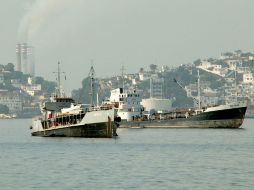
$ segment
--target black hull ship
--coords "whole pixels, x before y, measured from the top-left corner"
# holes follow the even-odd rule
[[[182,108],[171,110],[167,104],[167,99],[158,99],[151,97],[146,101],[142,101],[139,95],[135,90],[132,92],[125,91],[125,93],[123,88],[116,89],[111,91],[111,96],[104,104],[105,107],[113,107],[118,111],[118,115],[122,120],[119,127],[131,127],[154,128],[226,128],[239,128],[242,124],[245,117],[247,106],[248,101],[246,99],[239,101],[236,95],[234,100],[229,103],[219,105],[215,106],[202,106],[201,98],[200,85],[200,80],[199,69],[198,72],[197,84],[198,94],[197,98],[193,96],[193,100],[199,104],[194,108]],[[186,89],[175,79],[173,80],[184,90]]]
[[[144,107],[140,104],[141,100],[137,92],[125,92],[121,89],[112,90],[110,99],[105,102],[103,106],[106,107],[115,108],[117,111],[117,116],[121,118],[120,127],[127,128],[239,128],[242,124],[245,117],[247,106],[247,101],[232,102],[231,104],[220,105],[211,107],[203,107],[199,106],[198,108],[179,108],[171,111],[160,113],[159,112],[153,113],[144,111]],[[150,102],[152,102],[152,98]]]
[[[131,121],[123,121],[120,125],[120,127],[129,127],[134,128],[138,127],[143,128],[238,128],[242,125],[247,107],[246,105],[241,105],[237,106],[218,106],[219,109],[217,111],[216,107],[211,108],[211,111],[208,107],[205,111],[198,113],[191,111],[176,110],[169,113],[156,114],[149,118],[143,117],[136,119],[135,118]]]
[[[33,120],[32,131],[32,136],[55,137],[55,136],[60,137],[78,137],[101,138],[112,138],[113,136],[117,136],[116,131],[116,126],[114,122],[114,110],[112,109],[110,110],[98,110],[88,111],[84,113],[70,114],[59,115],[45,119],[39,118]]]
[[[31,134],[32,136],[53,137],[77,137],[100,138],[112,138],[113,136],[117,136],[116,130],[117,124],[115,121],[115,117],[116,113],[114,109],[107,109],[100,107],[95,107],[92,103],[88,105],[76,103],[72,98],[67,97],[63,96],[61,92],[60,81],[60,68],[58,62],[58,86],[54,95],[50,99],[50,101],[45,102],[41,109],[42,113],[42,116],[33,119],[31,129],[32,130]],[[90,71],[91,75],[91,86],[93,86],[94,72],[92,67]],[[90,90],[93,91],[93,89]],[[93,95],[90,96],[93,97]]]

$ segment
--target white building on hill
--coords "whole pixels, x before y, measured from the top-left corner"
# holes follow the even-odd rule
[[[18,112],[22,110],[22,101],[20,95],[17,93],[15,93],[11,92],[13,93],[6,91],[1,91],[0,94],[0,104],[5,105],[8,107],[10,112],[13,113]]]

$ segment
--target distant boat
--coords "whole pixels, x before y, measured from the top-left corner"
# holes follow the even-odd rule
[[[60,90],[60,79],[59,81],[58,85],[57,92],[54,96],[52,96],[50,101],[45,102],[42,108],[42,115],[39,117],[33,119],[31,128],[32,132],[31,131],[32,136],[36,136],[51,137],[55,136],[72,137],[82,137],[105,138],[112,138],[113,136],[117,136],[116,130],[117,124],[115,121],[115,109],[107,109],[99,107],[95,107],[90,105],[79,104],[75,102],[72,98],[62,96]],[[58,63],[58,77],[60,74],[60,69]]]
[[[10,119],[15,117],[10,116],[12,115],[6,114],[0,114],[0,119]]]

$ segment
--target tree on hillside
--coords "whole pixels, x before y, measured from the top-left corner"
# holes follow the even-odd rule
[[[199,66],[202,61],[200,60],[202,59],[198,59],[193,62],[193,63],[195,66]]]
[[[83,78],[82,84],[82,88],[81,88],[77,90],[73,90],[72,93],[72,97],[78,102],[89,104],[90,102],[90,78],[88,77],[84,79]]]
[[[47,92],[48,94],[52,94],[55,90],[56,86],[56,82],[53,82],[45,80],[44,79],[43,77],[35,77],[34,79],[34,83],[37,84],[41,84],[42,88],[42,90]]]
[[[7,71],[14,72],[14,64],[12,63],[8,63],[8,64],[4,66],[4,70]]]
[[[89,104],[91,103],[91,81],[90,77],[86,77],[88,78],[83,79],[82,84],[82,88],[77,89],[72,91],[72,98],[78,102]],[[99,79],[95,79],[94,84],[94,93],[93,91],[94,97],[93,95],[94,104],[96,104],[97,96],[98,93],[98,97],[99,103],[105,100],[105,98],[110,96],[110,89],[108,88],[102,87],[99,81]]]
[[[157,69],[157,65],[153,64],[150,65],[150,70],[154,73]]]
[[[35,77],[34,79],[34,83],[37,84],[42,84],[44,81],[43,77]]]
[[[44,80],[44,82],[40,85],[42,86],[42,90],[48,93],[48,94],[52,94],[55,90],[56,86],[56,83],[54,82]]]

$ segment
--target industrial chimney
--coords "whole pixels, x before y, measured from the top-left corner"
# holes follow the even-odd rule
[[[20,71],[21,73],[21,44],[17,44],[16,47],[16,71]]]

